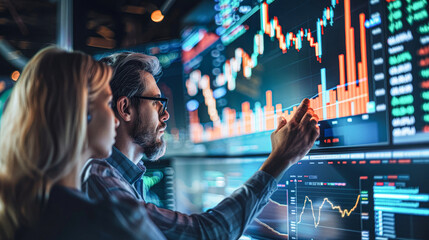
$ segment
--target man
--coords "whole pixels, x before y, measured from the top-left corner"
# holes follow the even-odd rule
[[[156,57],[135,53],[124,52],[112,55],[101,60],[113,67],[114,73],[111,83],[113,98],[112,106],[117,117],[120,121],[112,156],[104,160],[93,160],[88,163],[82,173],[82,189],[91,198],[108,198],[112,196],[137,199],[145,206],[150,217],[168,239],[236,239],[241,236],[247,226],[268,202],[270,196],[277,188],[276,178],[280,179],[286,169],[304,156],[310,149],[319,134],[318,118],[309,107],[309,100],[305,99],[301,104],[292,119],[288,122],[283,118],[279,119],[279,124],[276,130],[271,134],[272,152],[259,170],[241,187],[215,207],[202,214],[187,215],[173,211],[159,208],[152,204],[145,203],[142,192],[142,176],[145,172],[145,168],[141,160],[144,155],[149,159],[156,160],[164,155],[166,147],[163,137],[169,115],[166,109],[167,99],[163,98],[154,78],[160,73],[161,69]]]

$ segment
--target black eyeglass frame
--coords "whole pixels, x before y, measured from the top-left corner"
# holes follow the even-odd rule
[[[153,100],[161,102],[162,106],[163,106],[161,111],[160,114],[161,115],[163,115],[167,109],[168,99],[169,98],[157,97],[153,97],[137,96],[133,96],[133,97],[141,99],[152,100]]]

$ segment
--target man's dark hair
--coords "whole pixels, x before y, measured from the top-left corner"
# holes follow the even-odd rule
[[[112,107],[115,113],[117,114],[116,102],[120,97],[125,96],[130,99],[133,106],[137,107],[139,100],[132,97],[141,95],[145,89],[144,85],[141,81],[142,72],[147,72],[154,76],[155,79],[159,78],[161,71],[161,67],[158,58],[154,56],[151,56],[139,53],[129,52],[123,52],[119,53],[115,53],[98,61],[108,64],[114,69],[112,79],[110,82],[110,86],[112,91]]]

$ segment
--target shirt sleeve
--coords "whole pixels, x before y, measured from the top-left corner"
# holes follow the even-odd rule
[[[160,208],[152,204],[141,201],[141,204],[145,206],[147,214],[153,222],[166,237],[168,239],[180,240],[183,239],[238,239],[243,233],[249,223],[259,214],[262,209],[269,201],[270,196],[277,190],[277,182],[271,175],[262,171],[258,171],[239,188],[213,208],[203,213],[187,215],[179,212]],[[82,186],[82,190],[90,199],[103,199],[114,198],[125,201],[130,198],[136,201],[135,189],[118,175],[114,174],[114,170],[107,174],[105,169],[101,168],[102,165],[94,164],[90,174],[83,178]]]
[[[85,193],[90,199],[108,199],[114,197],[117,199],[127,199],[129,198],[137,200],[135,196],[136,196],[136,190],[127,182],[119,175],[115,169],[103,161],[97,160],[93,160],[87,163],[83,170],[81,174],[81,191]]]
[[[111,229],[117,228],[121,229],[122,233],[115,236],[106,236],[102,238],[109,239],[139,239],[158,240],[162,240],[166,239],[162,233],[151,220],[147,213],[146,209],[137,202],[132,199],[121,200],[113,198],[111,198],[113,205],[109,209],[114,214],[115,226],[112,226]]]
[[[277,190],[277,182],[272,176],[262,171],[255,172],[255,174],[230,196],[226,198],[215,207],[201,214],[196,214],[188,215],[178,212],[160,208],[152,204],[144,203],[147,209],[148,215],[168,239],[238,239],[243,233],[247,225],[259,214],[263,207],[267,204],[272,193]]]

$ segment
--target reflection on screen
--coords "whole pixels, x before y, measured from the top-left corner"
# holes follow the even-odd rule
[[[429,167],[429,150],[419,149],[413,150],[373,152],[375,151],[319,155],[310,155],[287,171],[278,184],[278,190],[272,195],[268,204],[247,228],[244,235],[256,239],[308,239],[426,239],[429,234],[429,186],[425,180]],[[179,159],[175,161],[177,211],[192,213],[205,211],[213,207],[239,187],[259,168],[265,158],[207,159]]]

